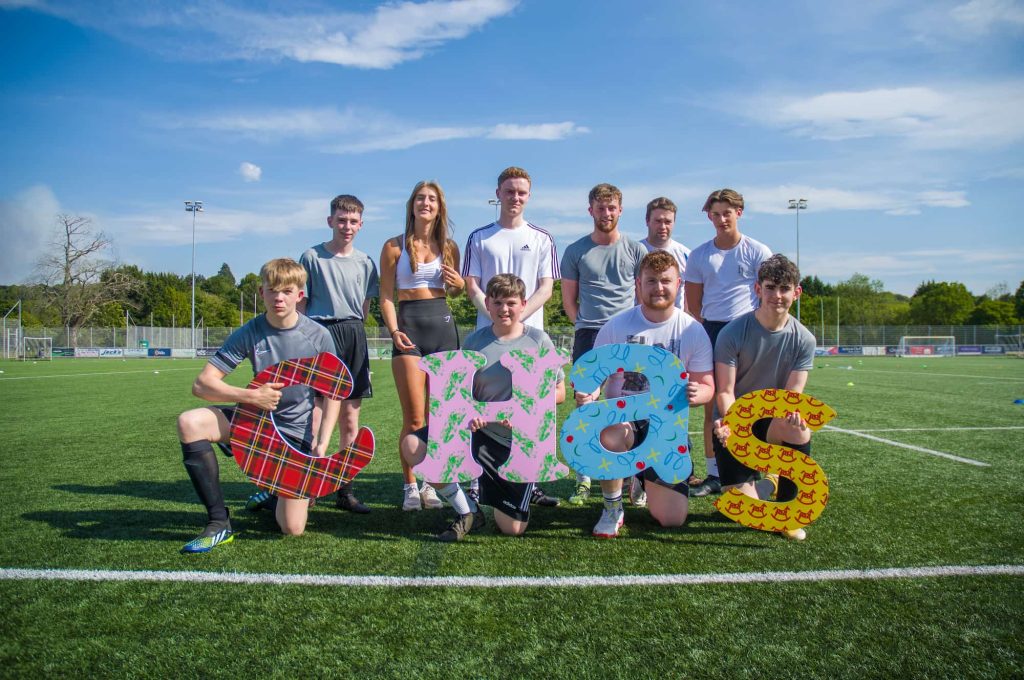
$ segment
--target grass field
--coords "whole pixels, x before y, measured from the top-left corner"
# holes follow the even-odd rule
[[[357,494],[374,509],[369,516],[344,515],[327,502],[313,509],[306,536],[281,538],[269,514],[247,514],[242,506],[253,488],[230,460],[222,459],[222,481],[239,538],[205,556],[181,556],[177,550],[203,526],[204,516],[182,467],[174,426],[177,413],[199,404],[188,389],[202,362],[187,360],[70,360],[41,363],[0,363],[1,504],[0,509],[0,676],[56,675],[143,676],[532,677],[1021,677],[1024,673],[1024,410],[1024,360],[1006,358],[911,359],[826,357],[817,360],[807,391],[840,412],[833,429],[816,434],[813,453],[831,480],[831,501],[803,544],[742,528],[722,518],[707,499],[694,499],[685,528],[660,530],[644,510],[627,507],[624,534],[614,541],[597,541],[589,534],[601,508],[599,498],[582,508],[535,509],[527,537],[512,539],[487,531],[452,546],[433,540],[446,521],[444,511],[400,512],[401,483],[396,450],[400,413],[387,363],[374,364],[376,396],[365,403],[363,421],[378,434],[376,458],[356,482]],[[300,575],[401,577],[376,581],[286,582]],[[85,580],[41,577],[40,569],[116,572]],[[430,586],[429,577],[513,577]],[[663,584],[574,577],[669,576]],[[932,575],[942,570],[876,573],[864,570],[936,568],[969,567],[951,575]],[[198,571],[177,581],[139,580],[141,571],[162,572],[151,579]],[[570,481],[546,486],[562,498],[570,494]],[[250,583],[227,583],[216,575],[251,575]],[[516,577],[566,577],[545,584]],[[706,577],[735,575],[721,584]],[[244,385],[247,370],[231,379]],[[1002,575],[985,569],[1009,565]]]

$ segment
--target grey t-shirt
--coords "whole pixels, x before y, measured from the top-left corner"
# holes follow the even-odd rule
[[[815,343],[814,335],[792,316],[788,317],[786,324],[781,330],[772,332],[764,328],[757,320],[754,312],[749,312],[728,323],[721,331],[714,348],[714,362],[736,367],[736,377],[734,394],[737,398],[755,390],[784,388],[792,371],[810,371],[813,367]],[[714,418],[720,417],[716,402],[714,410]]]
[[[321,320],[363,320],[363,300],[379,296],[379,279],[376,263],[366,254],[356,249],[348,256],[333,255],[322,242],[305,251],[300,258],[300,263],[307,272],[306,297],[306,316]]]
[[[561,264],[562,279],[577,280],[579,289],[579,311],[575,325],[576,329],[599,328],[614,314],[634,306],[635,302],[635,280],[639,273],[639,263],[648,252],[642,244],[623,235],[613,244],[605,246],[596,244],[588,234],[568,246],[564,252]]]
[[[247,358],[250,362],[255,374],[284,360],[312,357],[322,352],[334,352],[333,342],[327,330],[303,315],[299,315],[297,325],[287,329],[276,328],[267,321],[265,315],[259,315],[230,335],[216,354],[209,359],[209,363],[225,373],[230,373]],[[273,413],[274,421],[282,433],[301,441],[310,441],[312,432],[312,415],[315,391],[311,388],[302,384],[283,388],[278,406]]]
[[[514,350],[525,350],[545,348],[554,351],[554,346],[548,335],[544,331],[525,325],[523,335],[511,340],[499,340],[495,335],[491,325],[472,332],[463,342],[462,349],[480,352],[485,356],[487,363],[485,367],[477,371],[474,378],[473,391],[474,400],[487,402],[508,400],[512,398],[512,382],[511,373],[499,363],[502,356]],[[481,431],[497,441],[507,446],[511,444],[511,434],[509,428],[498,424],[488,424]],[[560,368],[559,381],[564,380],[564,373]]]

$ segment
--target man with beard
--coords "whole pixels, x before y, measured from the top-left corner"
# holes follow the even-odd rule
[[[644,344],[663,348],[680,358],[688,375],[687,396],[690,407],[709,403],[714,394],[711,342],[702,326],[674,304],[681,283],[678,265],[674,257],[665,251],[655,251],[643,258],[637,283],[641,305],[615,315],[599,330],[594,346],[624,343]],[[650,514],[664,527],[676,527],[684,524],[688,511],[688,485],[661,479],[651,466],[635,477],[645,490]],[[621,479],[600,481],[605,507],[592,533],[598,538],[615,538],[624,522]],[[602,431],[601,440],[606,449],[615,452],[631,450],[643,442],[648,432],[649,422],[642,420],[610,426]],[[612,398],[649,391],[648,380],[640,373],[626,371],[613,373],[604,384],[605,397]],[[575,393],[577,404],[582,405],[593,401],[599,396],[596,391],[592,394]]]
[[[579,239],[566,248],[561,263],[563,308],[575,326],[573,363],[593,347],[598,332],[607,320],[619,312],[633,308],[636,299],[635,282],[640,273],[639,264],[647,253],[643,245],[619,232],[618,224],[622,209],[622,195],[620,190],[611,184],[602,183],[594,187],[589,193],[589,212],[593,219],[594,228],[592,233]],[[590,495],[590,477],[577,474],[577,488],[568,502],[574,505],[582,505]]]

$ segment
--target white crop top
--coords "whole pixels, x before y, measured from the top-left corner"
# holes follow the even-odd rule
[[[411,270],[410,258],[405,246],[404,235],[400,241],[401,254],[397,264],[396,275],[397,288],[400,290],[424,288],[444,289],[445,287],[441,270],[442,257],[438,257],[431,261],[424,263],[419,263],[415,272]]]

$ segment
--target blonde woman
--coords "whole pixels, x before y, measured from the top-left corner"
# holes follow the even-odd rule
[[[453,314],[447,303],[447,296],[460,294],[466,283],[459,273],[459,250],[450,236],[450,227],[444,194],[440,185],[433,181],[421,181],[414,188],[406,206],[406,221],[404,233],[386,241],[381,254],[380,306],[384,322],[393,342],[392,369],[403,413],[403,423],[399,441],[412,432],[426,425],[427,403],[426,374],[418,368],[419,358],[436,352],[459,349],[459,339]],[[402,459],[404,482],[402,510],[411,511],[443,506],[433,488],[425,484],[422,490],[418,489],[412,470]]]

